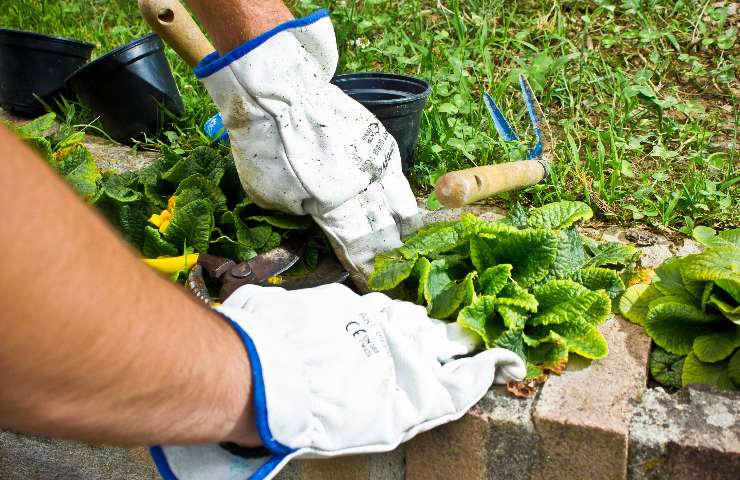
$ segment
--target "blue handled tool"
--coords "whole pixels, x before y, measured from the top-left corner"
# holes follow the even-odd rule
[[[526,160],[478,167],[448,173],[439,178],[435,187],[436,196],[442,204],[450,208],[456,208],[488,197],[500,193],[519,189],[536,184],[546,178],[549,172],[549,161],[551,154],[549,138],[543,135],[543,128],[547,130],[547,123],[541,108],[525,76],[521,74],[519,82],[537,142],[534,146],[527,151]],[[518,137],[509,123],[490,95],[486,91],[483,98],[499,135],[506,141],[516,141]]]

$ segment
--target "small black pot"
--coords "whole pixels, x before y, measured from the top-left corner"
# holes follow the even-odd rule
[[[67,86],[81,98],[98,115],[105,130],[112,138],[125,143],[146,132],[152,132],[164,123],[165,115],[162,107],[178,116],[183,113],[183,104],[169,65],[163,52],[163,43],[157,34],[151,33],[105,54],[78,70],[67,79]]]
[[[431,91],[429,83],[422,79],[405,75],[385,73],[369,73],[348,73],[335,76],[332,82],[344,91],[348,95],[363,105],[379,119],[398,144],[402,163],[403,172],[407,175],[414,162],[414,155],[418,139],[420,120],[426,100]]]
[[[70,39],[11,29],[0,29],[0,106],[15,114],[23,116],[34,116],[44,112],[44,105],[34,96],[51,105],[57,94],[63,93],[65,79],[88,60],[95,45]]]

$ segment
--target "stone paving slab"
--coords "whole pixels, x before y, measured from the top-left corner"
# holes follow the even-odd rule
[[[658,480],[662,479],[681,480],[735,480],[740,477],[740,393],[725,391],[705,386],[690,386],[671,396],[661,388],[647,390],[634,411],[630,425],[630,442],[629,479],[634,480]]]
[[[592,362],[577,357],[571,359],[563,376],[551,376],[545,384],[536,405],[533,418],[545,452],[545,460],[552,479],[591,478],[608,480],[625,478],[627,467],[628,428],[633,404],[645,390],[647,382],[647,364],[651,341],[640,327],[615,315],[599,327],[609,346],[609,355],[603,360]]]

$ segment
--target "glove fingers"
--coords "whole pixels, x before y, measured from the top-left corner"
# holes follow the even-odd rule
[[[442,366],[439,375],[439,380],[448,390],[457,410],[470,408],[481,398],[490,387],[492,383],[502,383],[514,379],[518,380],[523,379],[526,374],[526,368],[521,358],[509,350],[495,348],[480,353],[473,357],[460,359],[449,362]]]
[[[417,206],[416,200],[411,190],[407,179],[403,175],[400,170],[400,158],[398,161],[399,169],[389,167],[388,173],[379,181],[379,183],[389,209],[391,210],[399,229],[402,238],[412,234],[422,226],[421,215]]]

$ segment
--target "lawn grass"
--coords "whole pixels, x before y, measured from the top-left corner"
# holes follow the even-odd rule
[[[639,223],[686,232],[700,224],[721,228],[740,225],[740,159],[737,148],[740,123],[738,74],[740,46],[736,40],[740,13],[716,1],[644,0],[553,1],[549,0],[390,1],[386,0],[320,2],[303,0],[292,2],[299,16],[322,6],[331,11],[341,55],[339,71],[381,70],[410,73],[428,79],[434,88],[424,114],[416,165],[411,174],[416,191],[426,195],[437,176],[449,170],[520,158],[526,146],[500,142],[481,100],[482,91],[489,91],[514,123],[523,140],[531,139],[525,109],[515,81],[519,73],[527,74],[549,119],[555,141],[553,175],[543,184],[493,200],[500,203],[540,204],[563,199],[583,199],[592,205],[600,217],[608,222]],[[59,34],[96,42],[95,56],[148,31],[132,1],[79,1],[0,0],[0,25]],[[187,110],[185,117],[139,147],[150,148],[162,143],[184,150],[205,141],[198,128],[216,109],[185,64],[168,52]],[[93,119],[90,112],[77,107],[73,121],[85,124]]]

